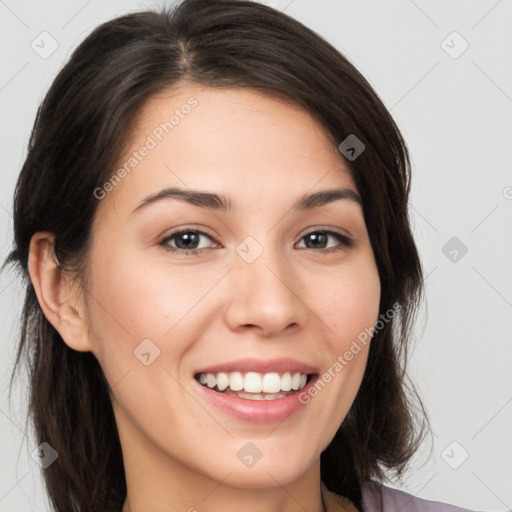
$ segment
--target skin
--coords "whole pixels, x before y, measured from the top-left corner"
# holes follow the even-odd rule
[[[380,282],[360,203],[346,198],[300,213],[291,207],[303,194],[340,187],[358,191],[340,153],[310,115],[297,106],[251,90],[210,88],[183,84],[146,102],[119,162],[123,164],[169,114],[193,96],[199,104],[98,204],[86,267],[87,293],[83,295],[50,256],[51,233],[37,233],[32,240],[29,268],[40,304],[46,315],[72,349],[94,352],[112,389],[112,400],[126,467],[128,495],[122,512],[224,511],[322,511],[319,458],[347,414],[361,384],[369,347],[364,347],[309,404],[281,423],[257,424],[234,418],[205,400],[192,378],[196,369],[234,359],[292,357],[314,365],[325,373],[359,335],[379,318]],[[217,211],[174,199],[161,200],[131,213],[145,197],[171,186],[223,194],[236,204],[235,212]],[[204,251],[189,255],[167,250],[160,242],[179,227],[205,231],[199,242]],[[142,340],[150,338],[161,354],[147,367],[133,355]],[[262,452],[262,458],[250,470],[239,461],[236,454],[249,440]],[[236,247],[250,235],[264,251],[250,264],[237,254]],[[354,240],[350,249],[331,235],[324,246],[316,247],[307,234],[336,230]],[[174,247],[184,238],[175,238],[166,243]]]

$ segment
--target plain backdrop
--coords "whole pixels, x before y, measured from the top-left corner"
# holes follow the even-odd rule
[[[411,150],[413,166],[412,220],[425,271],[427,308],[422,311],[409,372],[423,399],[433,424],[433,443],[424,442],[403,482],[394,486],[421,497],[483,511],[512,510],[512,73],[512,2],[508,0],[475,1],[377,0],[277,0],[264,2],[295,17],[330,41],[364,74],[393,115]],[[3,261],[12,244],[12,197],[38,104],[72,49],[97,25],[119,14],[142,8],[157,7],[163,3],[131,0],[32,1],[0,0],[0,159],[0,232],[3,241],[0,252]],[[0,512],[43,511],[48,509],[38,466],[30,454],[36,445],[25,425],[26,383],[20,382],[9,405],[7,388],[19,326],[22,289],[12,270],[0,275],[0,323],[2,347],[0,369]]]

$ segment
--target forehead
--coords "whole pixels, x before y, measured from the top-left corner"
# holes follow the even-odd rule
[[[129,138],[114,170],[124,167],[126,178],[121,180],[107,197],[133,206],[139,197],[156,192],[158,188],[175,185],[243,196],[244,191],[268,200],[285,195],[300,196],[314,187],[351,186],[355,190],[350,171],[343,162],[338,149],[330,140],[318,122],[307,112],[292,102],[250,89],[232,88],[212,88],[188,84],[158,94],[147,100],[134,122]]]

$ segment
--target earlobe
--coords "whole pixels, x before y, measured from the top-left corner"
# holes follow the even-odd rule
[[[54,252],[54,235],[49,232],[39,232],[34,234],[31,240],[28,261],[28,269],[31,281],[34,287],[39,304],[45,316],[58,332],[69,347],[78,351],[92,351],[92,345],[84,312],[78,303],[77,297],[73,290],[72,281],[60,264]]]

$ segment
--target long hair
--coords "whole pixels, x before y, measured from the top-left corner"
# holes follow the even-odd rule
[[[212,87],[251,88],[294,103],[316,118],[335,147],[352,134],[365,144],[365,150],[356,160],[341,158],[349,168],[362,199],[364,216],[381,282],[380,314],[400,304],[400,312],[372,337],[363,381],[348,415],[321,456],[321,478],[330,490],[349,498],[361,509],[361,483],[369,479],[386,480],[388,470],[399,478],[424,437],[429,423],[418,395],[409,385],[405,370],[414,319],[422,297],[422,269],[408,219],[410,164],[407,147],[392,117],[368,82],[340,52],[311,30],[285,14],[262,4],[244,0],[184,0],[176,8],[130,13],[102,24],[85,38],[56,77],[39,108],[15,191],[14,208],[14,247],[5,263],[16,264],[26,286],[21,333],[11,382],[23,360],[29,371],[29,413],[38,442],[48,442],[60,455],[43,473],[50,501],[57,512],[120,511],[126,496],[126,483],[121,448],[106,379],[93,353],[72,351],[42,313],[27,268],[30,239],[38,231],[51,231],[55,236],[55,250],[61,264],[80,278],[91,240],[91,224],[99,201],[93,192],[113,175],[115,166],[137,116],[150,96],[186,82]]]

